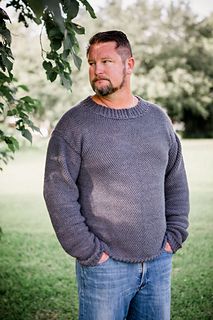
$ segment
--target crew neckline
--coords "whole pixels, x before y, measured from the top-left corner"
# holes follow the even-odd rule
[[[147,102],[140,97],[138,96],[134,96],[138,99],[138,103],[134,107],[118,109],[113,108],[104,106],[104,105],[99,104],[94,101],[91,96],[89,96],[84,100],[84,104],[86,105],[87,110],[89,110],[95,113],[108,118],[119,119],[125,119],[136,118],[143,115],[148,109],[148,107]]]

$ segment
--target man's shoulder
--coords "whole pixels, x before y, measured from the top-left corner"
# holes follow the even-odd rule
[[[77,103],[68,109],[62,116],[59,120],[56,126],[56,128],[63,127],[65,129],[71,125],[73,126],[81,123],[86,118],[87,108],[87,102],[89,98],[89,97]]]
[[[156,103],[142,99],[143,103],[146,104],[146,108],[148,112],[148,116],[147,123],[151,124],[156,130],[160,129],[160,132],[162,129],[164,133],[165,131],[169,137],[174,134],[174,130],[173,126],[172,121],[167,112],[166,108],[163,107]]]
[[[167,113],[166,108],[163,108],[165,107],[159,105],[159,104],[146,100],[140,97],[138,98],[142,100],[141,101],[145,104],[149,111],[160,115],[168,117]]]

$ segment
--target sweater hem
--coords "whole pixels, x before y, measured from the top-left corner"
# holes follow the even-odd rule
[[[115,255],[109,254],[109,257],[117,261],[123,262],[126,263],[141,263],[153,260],[159,257],[164,251],[164,249],[165,251],[164,246],[158,253],[154,255],[149,257],[139,258],[133,258],[129,259],[118,257]]]

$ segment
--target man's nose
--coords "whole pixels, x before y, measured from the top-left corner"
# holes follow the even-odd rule
[[[103,74],[103,64],[101,63],[96,63],[95,68],[95,74],[98,75]]]

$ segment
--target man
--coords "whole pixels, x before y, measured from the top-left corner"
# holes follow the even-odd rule
[[[188,190],[180,143],[165,112],[158,107],[132,94],[130,80],[134,65],[134,60],[129,42],[125,34],[119,31],[100,32],[91,38],[87,52],[90,82],[95,94],[87,98],[68,111],[61,119],[52,134],[47,154],[44,191],[46,202],[58,239],[67,253],[76,258],[76,263],[79,297],[79,320],[143,320],[147,319],[158,320],[170,320],[170,286],[172,256],[181,246],[187,235],[189,205],[188,200]]]

